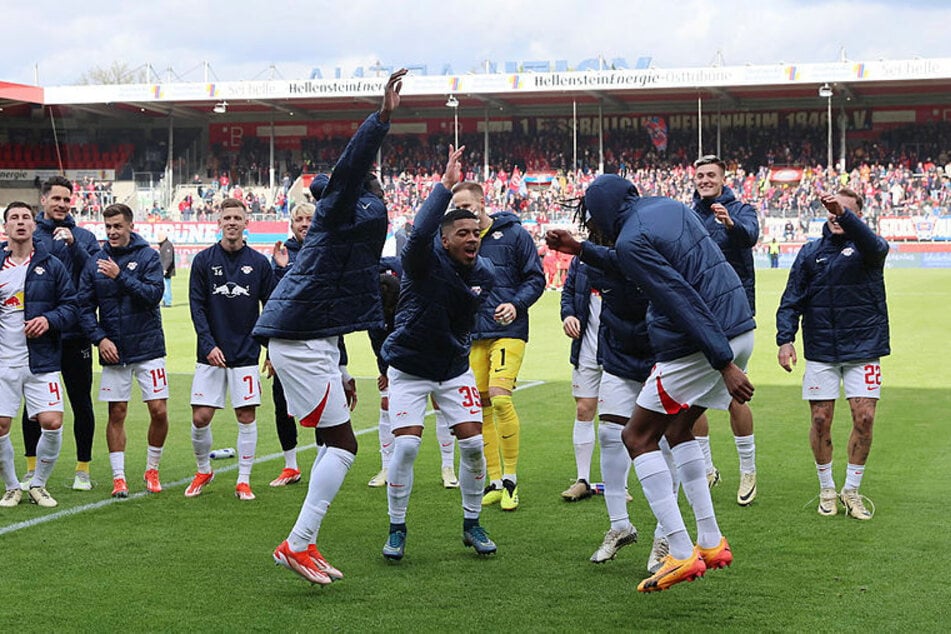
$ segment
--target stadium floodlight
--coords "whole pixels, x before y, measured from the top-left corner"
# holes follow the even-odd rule
[[[451,94],[446,101],[445,106],[453,110],[454,132],[454,148],[458,149],[459,145],[459,138],[458,115],[459,101],[455,96]]]
[[[215,104],[212,111],[217,114],[223,114],[227,112],[228,102],[223,100]]]
[[[831,169],[833,161],[833,144],[832,137],[833,133],[832,126],[832,99],[834,92],[832,88],[828,83],[824,83],[818,90],[819,97],[827,100],[827,170]]]

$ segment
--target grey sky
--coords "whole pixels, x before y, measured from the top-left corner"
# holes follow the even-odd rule
[[[488,59],[502,66],[505,61],[566,60],[571,67],[591,57],[625,58],[632,67],[639,56],[650,56],[660,68],[707,66],[714,62],[718,48],[727,65],[837,61],[843,46],[851,60],[951,57],[951,44],[945,28],[951,23],[951,2],[923,0],[910,7],[894,1],[792,0],[682,0],[620,0],[585,2],[562,0],[401,1],[335,0],[269,2],[173,0],[138,2],[104,0],[16,2],[1,0],[7,33],[0,42],[0,80],[33,84],[36,64],[41,86],[72,84],[88,69],[123,61],[133,68],[148,63],[164,77],[169,66],[185,81],[202,81],[201,61],[208,61],[217,81],[266,78],[272,63],[284,79],[307,77],[315,66],[328,78],[338,66],[346,77],[358,66],[426,64],[434,75],[448,62],[455,73],[467,73]]]

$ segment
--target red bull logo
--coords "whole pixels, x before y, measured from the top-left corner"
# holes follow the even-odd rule
[[[22,308],[22,303],[20,299],[17,295],[13,295],[3,301],[2,305],[5,307]]]

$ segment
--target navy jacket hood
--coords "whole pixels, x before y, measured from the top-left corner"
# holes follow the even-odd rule
[[[612,241],[616,240],[620,226],[621,210],[626,207],[625,203],[637,199],[639,194],[634,184],[615,174],[606,174],[597,177],[586,190],[584,197],[585,205],[590,216],[603,234]]]

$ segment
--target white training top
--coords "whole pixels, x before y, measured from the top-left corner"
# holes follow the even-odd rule
[[[25,333],[24,292],[25,280],[31,258],[20,264],[15,264],[8,255],[0,269],[0,364],[10,368],[28,365],[29,357]]]
[[[582,337],[581,347],[579,353],[579,367],[588,367],[595,368],[599,366],[597,359],[598,345],[598,337],[602,299],[599,292],[593,289],[590,294],[589,309],[589,315],[587,325]]]

